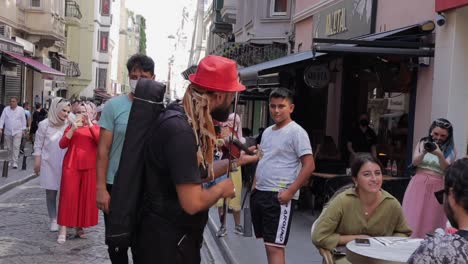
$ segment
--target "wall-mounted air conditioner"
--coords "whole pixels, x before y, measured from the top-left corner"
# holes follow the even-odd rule
[[[0,36],[3,36],[4,38],[11,39],[12,33],[12,28],[8,25],[0,25]]]

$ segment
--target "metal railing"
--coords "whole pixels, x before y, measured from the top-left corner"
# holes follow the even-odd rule
[[[82,16],[79,5],[75,1],[71,0],[66,0],[66,4],[65,15],[67,17],[73,17],[81,20]]]

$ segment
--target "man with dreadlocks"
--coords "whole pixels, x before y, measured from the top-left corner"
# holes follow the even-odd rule
[[[200,61],[196,73],[189,76],[191,82],[186,91],[181,105],[177,103],[169,105],[165,112],[161,113],[158,120],[150,130],[151,137],[147,140],[144,158],[145,172],[143,183],[143,195],[140,220],[136,228],[136,255],[137,263],[200,263],[200,249],[202,245],[203,233],[208,217],[208,209],[221,198],[231,198],[235,195],[234,185],[230,179],[225,180],[208,189],[202,188],[202,182],[223,175],[228,169],[256,161],[258,157],[243,155],[235,161],[223,160],[214,162],[214,148],[216,139],[213,120],[226,121],[230,112],[230,108],[236,92],[245,90],[244,86],[239,82],[237,69],[234,61],[222,57],[209,55]]]

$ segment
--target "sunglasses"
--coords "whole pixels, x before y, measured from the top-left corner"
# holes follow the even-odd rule
[[[445,191],[443,188],[442,190],[440,190],[436,192],[434,192],[435,197],[439,204],[443,204],[444,199],[444,195]]]
[[[64,102],[68,102],[66,103],[70,102],[66,99],[64,98],[61,98],[58,103]]]
[[[447,129],[451,127],[452,125],[450,123],[440,120],[435,120],[434,122],[436,126]]]

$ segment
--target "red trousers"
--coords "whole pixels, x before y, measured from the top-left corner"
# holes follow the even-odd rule
[[[61,180],[59,204],[57,223],[62,226],[73,227],[88,227],[97,225],[98,221],[98,210],[96,206],[96,169],[82,170],[63,168],[62,180]]]

